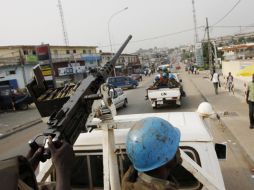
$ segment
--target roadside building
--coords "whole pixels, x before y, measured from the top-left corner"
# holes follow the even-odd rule
[[[47,80],[52,80],[52,70],[49,64],[45,64],[38,61],[38,57],[36,51],[37,46],[33,45],[18,45],[16,46],[0,46],[0,85],[8,85],[14,88],[25,88],[26,84],[33,78],[33,68],[36,64],[41,63],[42,72],[46,79]],[[56,77],[60,80],[72,79],[77,74],[83,73],[90,68],[97,67],[100,61],[99,57],[96,53],[96,46],[59,46],[49,45],[53,68]]]
[[[224,55],[224,60],[228,61],[231,60],[247,59],[251,59],[254,58],[254,43],[246,43],[248,44],[244,44],[234,45],[221,47],[218,49],[224,52],[223,57]]]
[[[118,75],[129,75],[135,73],[140,73],[141,71],[141,64],[138,55],[134,54],[121,54],[117,61],[115,67],[117,76]],[[106,52],[102,52],[101,55],[101,66],[104,66],[112,57],[112,53]]]

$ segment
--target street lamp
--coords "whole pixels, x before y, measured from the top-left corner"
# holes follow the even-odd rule
[[[110,27],[110,23],[113,17],[124,11],[128,9],[128,7],[125,7],[125,8],[118,11],[111,15],[111,16],[108,21],[108,30],[109,40],[111,52],[111,55],[113,55],[112,42],[111,42]],[[114,76],[116,76],[115,67],[114,68]]]

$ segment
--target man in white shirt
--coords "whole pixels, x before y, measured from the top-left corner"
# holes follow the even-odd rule
[[[218,92],[218,86],[220,86],[219,75],[216,71],[214,68],[211,80],[213,83],[215,89],[215,93],[217,96]]]

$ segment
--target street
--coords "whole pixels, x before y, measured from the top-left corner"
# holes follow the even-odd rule
[[[211,121],[214,140],[214,142],[227,144],[228,151],[227,154],[227,160],[220,161],[220,163],[226,189],[238,189],[251,190],[254,186],[254,179],[252,178],[250,169],[251,167],[242,150],[236,142],[235,138],[225,127],[222,123],[217,120]],[[140,84],[140,86],[136,89],[124,90],[128,98],[128,104],[127,108],[122,108],[118,110],[118,115],[131,114],[161,112],[186,112],[195,111],[200,103],[204,101],[204,97],[200,92],[194,82],[199,80],[197,76],[189,75],[184,71],[180,75],[186,95],[182,100],[182,107],[170,106],[163,106],[153,110],[148,100],[145,100],[145,96],[146,88],[151,85],[154,78],[153,76],[149,77],[144,77],[144,80]],[[47,125],[40,123],[39,124],[19,132],[13,134],[5,138],[1,139],[0,155],[0,159],[2,159],[19,154],[24,154],[27,152],[28,148],[27,142],[36,134],[40,133]],[[38,114],[36,109],[34,109],[34,119],[38,118]],[[25,118],[26,112],[23,112]],[[22,116],[18,118],[22,120]]]

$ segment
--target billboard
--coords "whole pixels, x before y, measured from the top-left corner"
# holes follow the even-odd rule
[[[45,61],[50,59],[50,49],[48,44],[44,45],[41,45],[36,47],[36,53],[39,61]]]

